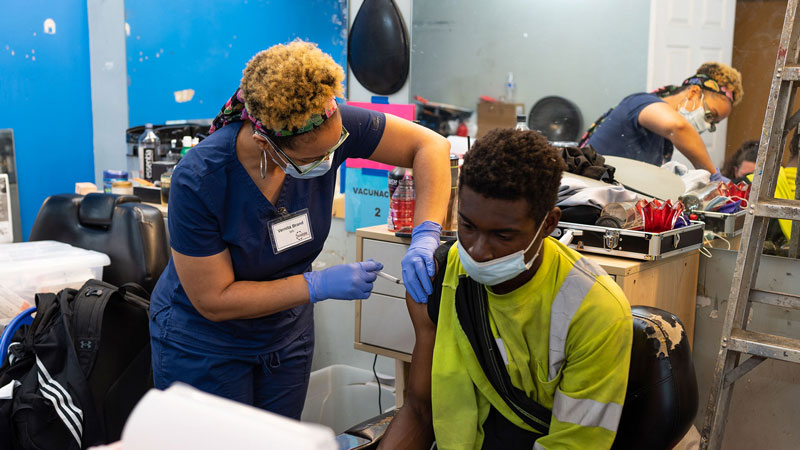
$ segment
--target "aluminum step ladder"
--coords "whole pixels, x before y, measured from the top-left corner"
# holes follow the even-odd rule
[[[700,449],[721,449],[726,420],[735,381],[767,359],[772,359],[800,363],[800,340],[745,329],[752,302],[800,310],[800,295],[760,290],[754,288],[768,223],[771,218],[800,221],[800,200],[773,199],[787,133],[800,122],[800,111],[789,118],[789,111],[794,103],[795,89],[800,86],[800,55],[798,13],[798,0],[788,0],[762,133],[747,212],[725,319],[723,325],[720,346],[714,371],[714,378],[705,415]],[[791,247],[796,258],[798,235],[798,222],[794,222]]]

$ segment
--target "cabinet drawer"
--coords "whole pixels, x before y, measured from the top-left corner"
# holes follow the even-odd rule
[[[371,258],[383,264],[384,266],[384,272],[402,280],[402,274],[401,261],[409,246],[404,244],[380,241],[371,239],[363,239],[362,256],[363,260],[365,261]],[[404,300],[406,292],[404,286],[389,281],[379,276],[373,284],[373,293],[382,294],[403,298]],[[403,307],[405,311],[405,303]]]
[[[369,299],[361,301],[360,336],[361,343],[377,346],[404,353],[411,354],[415,343],[414,329],[404,299],[373,293]]]

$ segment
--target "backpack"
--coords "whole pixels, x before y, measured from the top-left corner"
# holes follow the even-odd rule
[[[119,440],[125,421],[135,405],[152,385],[152,372],[149,335],[149,297],[143,289],[129,284],[119,288],[99,280],[88,280],[80,290],[64,289],[57,294],[36,294],[37,311],[33,323],[18,330],[9,346],[7,358],[0,367],[0,386],[14,390],[10,398],[0,398],[0,449],[80,449]]]

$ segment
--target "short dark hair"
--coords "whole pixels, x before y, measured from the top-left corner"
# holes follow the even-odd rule
[[[535,131],[509,129],[494,129],[477,140],[464,157],[464,161],[459,178],[459,188],[466,186],[485,197],[508,200],[527,199],[534,219],[540,222],[555,205],[562,172],[567,168],[558,150],[540,133]]]
[[[759,145],[759,140],[747,140],[725,161],[720,173],[730,179],[736,178],[736,168],[746,161],[756,162]]]

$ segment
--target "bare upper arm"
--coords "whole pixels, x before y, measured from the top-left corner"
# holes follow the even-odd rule
[[[226,249],[212,256],[196,257],[184,255],[172,249],[173,260],[181,284],[193,306],[206,318],[210,320],[216,320],[215,313],[215,303],[221,297],[221,293],[235,281],[233,269],[229,251]]]
[[[416,341],[413,349],[412,360],[407,388],[408,405],[418,411],[424,416],[429,416],[431,407],[431,375],[433,354],[436,332],[436,326],[428,315],[427,304],[416,303],[407,293],[406,298],[407,307],[414,327]]]
[[[688,121],[670,106],[662,101],[648,105],[642,109],[638,116],[639,124],[645,128],[663,137],[671,140],[675,133],[691,127]]]

